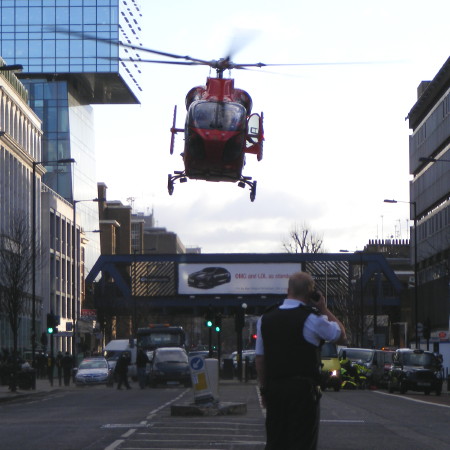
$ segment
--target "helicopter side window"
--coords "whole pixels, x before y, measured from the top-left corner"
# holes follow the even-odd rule
[[[246,111],[244,107],[238,103],[224,102],[200,101],[192,104],[190,110],[190,125],[196,128],[205,129],[215,129],[223,131],[240,131],[244,129],[246,120]]]

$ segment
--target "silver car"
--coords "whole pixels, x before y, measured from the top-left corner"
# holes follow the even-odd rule
[[[89,358],[86,358],[81,361],[75,376],[75,382],[77,386],[104,385],[111,387],[113,386],[113,372],[105,358],[101,357],[93,357]]]

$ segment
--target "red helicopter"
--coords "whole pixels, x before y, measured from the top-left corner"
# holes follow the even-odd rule
[[[128,59],[104,57],[124,62],[190,65],[206,65],[216,70],[216,77],[207,79],[206,85],[192,88],[185,97],[187,113],[184,128],[176,128],[177,107],[175,106],[171,131],[170,153],[173,155],[175,136],[178,132],[184,132],[185,136],[184,150],[181,154],[185,169],[168,175],[168,191],[171,196],[174,190],[174,183],[178,180],[183,183],[190,179],[218,182],[236,182],[240,188],[250,187],[250,201],[255,201],[257,182],[250,177],[242,175],[246,154],[256,154],[258,162],[262,159],[264,135],[263,128],[263,114],[252,114],[252,99],[246,91],[234,87],[233,78],[224,79],[223,74],[225,70],[244,69],[255,67],[351,64],[365,64],[364,62],[334,63],[267,64],[263,63],[247,64],[236,64],[231,61],[231,56],[217,60],[210,61],[158,51],[121,42],[90,36],[75,32],[70,33],[63,29],[57,28],[60,33],[78,35],[84,39],[104,42],[122,47],[133,49],[137,57]],[[155,60],[143,59],[138,55],[140,51],[185,61]]]
[[[237,182],[239,187],[250,186],[250,200],[255,201],[257,182],[250,177],[242,175],[246,153],[255,154],[259,162],[263,156],[263,114],[252,114],[252,101],[250,96],[246,91],[234,87],[234,80],[222,78],[225,69],[243,67],[233,64],[227,58],[223,60],[208,62],[217,71],[217,77],[207,79],[206,86],[198,86],[191,89],[186,96],[186,106],[187,112],[185,124],[185,128],[176,128],[176,118],[177,106],[174,111],[170,151],[173,155],[175,136],[178,132],[185,132],[185,143],[182,155],[185,169],[168,175],[168,191],[172,196],[175,181],[186,182],[188,178],[192,179],[219,182]]]

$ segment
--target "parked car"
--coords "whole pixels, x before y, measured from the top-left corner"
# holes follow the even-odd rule
[[[191,379],[187,352],[183,348],[171,347],[162,347],[154,350],[154,354],[148,378],[149,385],[154,388],[159,384],[182,384],[186,387],[191,386]]]
[[[404,349],[397,349],[393,357],[393,363],[389,375],[388,390],[392,393],[397,389],[403,394],[409,390],[423,392],[428,396],[433,390],[437,395],[441,395],[443,381],[442,374],[442,366],[440,361],[432,352],[420,350]]]
[[[75,374],[75,383],[77,386],[100,385],[104,384],[109,387],[112,387],[114,382],[112,370],[108,364],[107,360],[103,357],[90,357],[82,360]]]
[[[193,287],[199,288],[208,289],[215,287],[219,285],[227,283],[231,281],[231,276],[230,272],[226,269],[221,267],[207,267],[199,271],[191,273],[188,277],[188,286]]]
[[[325,342],[321,348],[321,361],[322,365],[321,372],[321,386],[322,390],[326,390],[327,387],[333,388],[336,392],[340,390],[342,381],[341,378],[341,370],[340,361],[338,355],[337,347],[335,343]]]

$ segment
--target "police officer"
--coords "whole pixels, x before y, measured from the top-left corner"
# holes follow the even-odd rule
[[[263,405],[266,407],[266,431],[267,437],[266,450],[317,449],[320,414],[320,346],[322,341],[329,341],[344,345],[346,338],[344,326],[327,308],[323,295],[315,289],[315,282],[311,275],[305,272],[298,272],[291,276],[288,283],[288,294],[283,303],[272,308],[262,315],[257,324],[256,359],[256,367]]]

